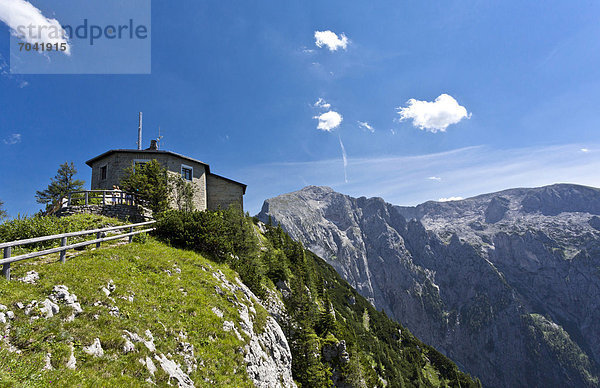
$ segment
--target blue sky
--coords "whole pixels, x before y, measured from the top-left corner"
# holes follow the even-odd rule
[[[341,192],[357,196],[381,196],[391,203],[404,205],[453,197],[464,197],[511,187],[569,182],[600,186],[600,117],[600,2],[519,2],[453,1],[445,2],[249,1],[221,2],[213,1],[157,2],[152,3],[151,44],[152,52],[151,75],[21,75],[9,73],[9,27],[0,22],[0,177],[0,198],[11,215],[38,211],[34,191],[45,188],[61,162],[73,161],[79,170],[79,177],[89,182],[91,173],[84,161],[112,148],[135,148],[138,110],[144,112],[144,144],[163,131],[162,147],[209,163],[213,172],[247,183],[246,209],[256,214],[264,199],[308,185],[328,185]],[[411,118],[400,121],[399,108],[410,108],[409,99],[431,102],[446,93],[469,113],[444,131],[420,129]],[[315,31],[330,31],[349,40],[335,51],[315,45]],[[317,129],[317,116],[331,109],[343,118],[341,124],[329,131]],[[61,14],[33,0],[32,4],[60,22]],[[331,106],[327,108],[313,106],[320,97]],[[348,154],[345,172],[340,143]],[[366,122],[374,131],[360,126]]]

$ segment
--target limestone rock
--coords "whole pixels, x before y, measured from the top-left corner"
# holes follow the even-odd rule
[[[32,270],[32,271],[27,272],[25,276],[23,278],[17,279],[20,281],[24,283],[31,284],[36,284],[39,279],[39,274],[35,271]]]
[[[146,356],[146,358],[144,359],[139,359],[139,362],[146,367],[149,373],[153,376],[157,370],[156,366],[155,365],[150,357]]]
[[[212,310],[212,312],[220,318],[223,318],[223,312],[219,309],[217,307],[213,307]]]
[[[125,343],[123,346],[123,352],[126,353],[130,353],[134,351],[135,351],[135,346],[133,342],[131,342],[131,340],[125,336],[121,336],[124,338],[125,342]]]
[[[157,351],[154,343],[154,338],[151,332],[148,330],[145,331],[145,335],[147,339],[142,338],[142,337],[135,333],[130,332],[126,330],[124,330],[125,335],[124,338],[129,339],[131,342],[136,343],[143,343],[149,351],[153,352]]]
[[[76,368],[76,360],[74,356],[74,348],[72,344],[70,346],[70,356],[68,361],[66,365],[67,368],[70,369],[75,370]]]
[[[67,320],[72,320],[75,316],[83,312],[81,305],[77,301],[77,296],[69,292],[68,287],[63,285],[58,285],[53,287],[53,292],[48,298],[55,303],[63,303],[72,308],[74,314]]]
[[[83,346],[83,351],[86,353],[95,357],[102,357],[104,356],[104,352],[101,346],[101,344],[99,338],[95,338],[93,342],[90,346],[84,347]]]
[[[158,355],[155,355],[155,358],[159,363],[162,369],[168,374],[170,379],[174,379],[178,382],[178,387],[183,388],[192,388],[195,386],[192,380],[181,368],[177,363],[172,360],[170,360],[162,354]]]
[[[51,301],[50,299],[45,299],[42,303],[43,308],[42,306],[39,311],[45,314],[45,319],[51,318],[56,314],[59,312],[59,306]]]
[[[54,368],[52,367],[51,360],[51,355],[50,353],[46,353],[44,360],[45,365],[44,366],[42,369],[43,370],[53,370]]]
[[[550,386],[595,386],[600,360],[600,242],[600,189],[574,185],[561,184],[531,189],[512,189],[452,202],[427,202],[414,207],[393,206],[380,198],[353,198],[336,192],[329,188],[312,186],[265,201],[258,218],[265,223],[270,215],[274,224],[280,223],[286,232],[329,263],[354,287],[376,307],[403,324],[419,338],[447,355],[464,370],[481,379],[484,386],[505,387]],[[577,357],[544,340],[540,330],[577,339],[571,349],[580,349]],[[530,314],[542,314],[550,323],[531,324]],[[553,324],[561,330],[548,331]]]
[[[24,311],[25,315],[30,315],[33,310],[38,306],[38,302],[37,300],[33,300],[25,307]]]

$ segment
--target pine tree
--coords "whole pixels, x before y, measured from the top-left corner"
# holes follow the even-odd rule
[[[315,331],[320,337],[324,338],[330,333],[336,336],[337,332],[336,322],[334,312],[331,305],[331,302],[327,293],[325,293],[324,298],[324,310],[320,314],[317,322],[315,326]]]
[[[45,190],[41,191],[37,191],[35,196],[38,203],[49,205],[57,201],[66,196],[71,192],[81,190],[85,182],[74,178],[77,172],[73,162],[65,162],[59,166],[57,173]]]

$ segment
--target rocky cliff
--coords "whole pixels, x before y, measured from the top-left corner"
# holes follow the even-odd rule
[[[535,189],[513,189],[453,202],[429,202],[413,207],[394,206],[379,198],[353,198],[324,187],[310,187],[265,201],[259,219],[280,224],[289,234],[328,262],[352,285],[379,309],[383,309],[424,341],[436,347],[467,371],[480,378],[485,386],[499,387],[598,386],[598,367],[600,357],[600,190],[576,185],[554,185]]]

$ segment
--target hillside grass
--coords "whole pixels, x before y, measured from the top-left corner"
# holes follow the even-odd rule
[[[27,271],[36,270],[40,277],[37,284],[0,281],[0,304],[4,304],[16,314],[7,339],[23,353],[10,353],[3,342],[0,348],[0,386],[17,387],[80,386],[87,387],[108,386],[127,387],[152,385],[144,380],[152,376],[138,360],[150,356],[158,369],[153,380],[159,385],[167,384],[168,378],[150,352],[143,344],[137,343],[135,352],[124,354],[123,329],[144,337],[146,329],[153,333],[157,353],[172,354],[172,359],[184,366],[183,356],[177,353],[180,332],[187,334],[186,341],[194,346],[198,369],[189,376],[200,386],[252,386],[246,373],[242,349],[245,342],[238,339],[233,332],[223,332],[223,320],[238,321],[239,313],[226,298],[236,298],[211,274],[220,269],[231,282],[238,275],[226,265],[215,263],[194,252],[171,248],[150,238],[146,244],[133,243],[128,245],[85,252],[63,264],[58,263],[38,264],[29,262],[13,265],[14,278],[22,277]],[[76,294],[84,311],[71,322],[66,322],[72,310],[63,304],[58,314],[51,318],[33,320],[14,304],[20,302],[26,305],[33,300],[42,301],[48,297],[55,285],[66,285],[71,293]],[[96,358],[83,352],[82,347],[91,345],[95,338],[99,338],[105,353],[104,357]],[[78,369],[72,370],[65,367],[69,357],[72,343]],[[101,290],[111,279],[117,288],[108,298]],[[46,353],[51,353],[51,363],[54,370],[42,371]],[[118,306],[120,317],[108,315],[109,306]],[[212,310],[213,306],[222,311],[225,317],[219,318]],[[265,310],[256,304],[257,314],[266,317]],[[220,286],[225,295],[217,295],[214,286]],[[92,306],[99,300],[103,305]],[[133,296],[133,303],[126,299]]]

